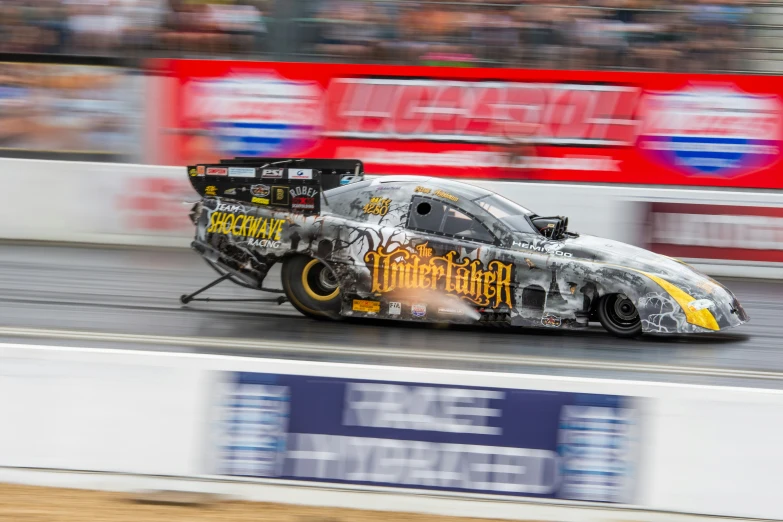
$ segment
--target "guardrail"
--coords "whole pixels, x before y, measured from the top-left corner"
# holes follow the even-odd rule
[[[1,390],[0,416],[11,429],[0,430],[0,480],[79,487],[95,484],[83,472],[111,474],[101,487],[119,489],[161,487],[165,477],[180,487],[250,498],[302,503],[452,514],[480,513],[482,517],[548,520],[613,520],[679,518],[666,512],[776,519],[783,519],[778,477],[783,461],[778,441],[783,415],[783,391],[656,383],[255,359],[223,356],[0,344]],[[316,493],[301,494],[301,487],[318,488]],[[486,501],[467,508],[465,500]],[[49,471],[60,470],[55,480]]]
[[[472,183],[498,192],[541,214],[568,215],[572,230],[644,246],[665,254],[684,259],[713,275],[777,278],[783,277],[783,212],[783,193],[766,191],[680,189],[638,186],[482,181]],[[6,195],[5,218],[0,224],[0,238],[5,239],[145,246],[189,247],[194,229],[187,216],[191,203],[198,199],[181,167],[0,159],[0,183]]]

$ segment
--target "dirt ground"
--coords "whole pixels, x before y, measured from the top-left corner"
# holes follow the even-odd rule
[[[477,519],[357,510],[295,506],[280,504],[247,502],[216,499],[199,506],[167,505],[149,503],[150,497],[143,495],[0,484],[0,522],[212,522],[383,522],[487,522],[488,519]]]

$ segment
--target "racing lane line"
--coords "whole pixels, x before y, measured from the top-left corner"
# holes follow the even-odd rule
[[[276,310],[280,306],[273,302],[267,302],[270,306],[270,311],[256,310],[251,311],[239,310],[224,306],[243,302],[241,301],[222,302],[219,300],[211,299],[207,301],[196,301],[196,303],[202,303],[223,304],[224,309],[200,308],[182,304],[177,306],[149,304],[126,304],[115,302],[125,297],[125,295],[105,301],[90,301],[75,299],[65,299],[49,300],[41,298],[7,297],[0,297],[0,303],[34,304],[42,304],[54,306],[79,306],[87,308],[103,308],[124,310],[175,312],[185,311],[198,313],[227,314],[234,316],[238,314],[254,317],[258,316],[295,315],[299,317],[304,317],[293,309],[281,309],[285,314],[271,313],[271,310]],[[259,303],[261,301],[249,301]]]
[[[722,368],[696,367],[579,359],[565,359],[523,355],[503,355],[439,352],[435,351],[394,349],[331,345],[314,346],[308,343],[287,341],[281,342],[270,342],[242,339],[185,337],[106,333],[68,330],[0,327],[0,336],[46,339],[107,342],[199,348],[208,348],[217,352],[237,349],[257,352],[276,353],[294,353],[302,355],[339,355],[372,356],[391,360],[406,359],[419,359],[431,361],[455,361],[477,363],[509,364],[522,366],[638,372],[654,372],[665,374],[770,380],[783,380],[783,372],[726,369]],[[264,356],[255,352],[252,356]]]

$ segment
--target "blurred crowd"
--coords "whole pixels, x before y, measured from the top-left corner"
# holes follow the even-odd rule
[[[748,0],[265,0],[0,0],[0,52],[92,54],[102,56],[198,56],[259,58],[284,55],[288,59],[505,67],[636,69],[683,71],[742,70],[743,50],[749,48],[749,20],[754,8]]]

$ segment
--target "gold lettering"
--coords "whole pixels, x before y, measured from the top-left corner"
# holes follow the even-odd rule
[[[479,260],[475,260],[471,263],[470,276],[470,285],[468,289],[468,295],[477,295],[481,294],[482,289],[481,280],[483,273],[481,269],[481,264]]]
[[[432,267],[427,265],[422,265],[419,269],[419,276],[420,288],[424,289],[431,288],[431,282],[430,273]]]
[[[452,273],[454,267],[453,258],[457,253],[453,251],[446,254],[445,258],[447,262],[445,270],[446,284],[445,288],[447,293],[451,294],[456,293],[456,289],[454,283],[455,282]]]
[[[222,232],[225,236],[232,232],[236,216],[233,214],[228,214],[224,222],[223,223]],[[228,224],[230,220],[230,225]]]
[[[261,222],[261,224],[255,236],[257,238],[262,238],[266,239],[267,238],[268,230],[268,218],[259,218]]]
[[[285,221],[284,219],[275,219],[260,217],[255,217],[245,214],[235,214],[215,211],[210,217],[210,224],[207,229],[207,233],[218,233],[226,235],[233,235],[251,238],[258,238],[277,241],[280,241]]]
[[[210,225],[207,230],[207,233],[213,233],[217,226],[217,222],[219,218],[220,213],[216,212],[213,212],[210,217]]]
[[[430,284],[430,289],[437,289],[441,279],[445,278],[445,268],[440,264],[434,264],[444,259],[442,258],[433,258],[430,262],[432,262],[430,272],[431,277]]]
[[[490,271],[485,273],[485,279],[484,290],[483,295],[488,299],[492,299],[498,297],[496,289],[493,285],[496,279],[496,274]]]
[[[248,229],[248,233],[247,237],[252,238],[258,238],[260,235],[261,229],[266,219],[262,217],[256,217],[250,219],[254,219],[252,225]]]
[[[459,258],[458,253],[454,251],[449,252],[443,256],[425,257],[421,255],[423,244],[413,248],[418,252],[414,254],[404,247],[387,252],[384,246],[365,254],[364,261],[371,272],[371,293],[382,294],[401,289],[424,289],[439,290],[481,306],[497,308],[503,305],[513,307],[512,281],[513,277],[513,264],[492,260],[485,266],[479,259]]]
[[[468,269],[466,268],[459,267],[456,272],[456,293],[463,295],[471,295],[469,289],[469,279],[470,273]]]
[[[497,275],[496,280],[498,301],[505,304],[510,307],[512,306],[512,269],[512,265],[503,263],[497,260],[494,260],[488,263],[488,268],[496,270]]]
[[[391,199],[387,198],[377,197],[371,197],[369,202],[363,207],[363,213],[375,215],[384,216],[388,213]]]
[[[380,247],[378,251],[370,251],[365,255],[364,262],[368,264],[372,262],[370,269],[372,273],[371,293],[380,293],[384,285],[384,281],[378,280],[383,271],[380,270],[380,264],[383,253],[383,247]]]
[[[240,229],[238,234],[243,237],[247,237],[247,231],[248,225],[252,223],[253,218],[252,217],[247,215],[243,215],[244,217],[241,228]]]
[[[214,213],[218,215],[215,224],[214,232],[219,233],[221,233],[221,231],[224,226],[228,216],[226,213],[222,212],[218,212]]]
[[[274,240],[278,242],[281,238],[281,235],[284,222],[284,220],[280,219],[276,219],[275,222]]]
[[[433,249],[427,247],[428,243],[425,243],[418,245],[415,247],[418,253],[418,255],[424,258],[433,256],[432,255]]]
[[[442,197],[451,201],[457,202],[459,199],[458,197],[451,194],[443,191],[441,190],[436,190],[434,194],[435,195],[441,197]]]
[[[236,217],[234,225],[232,232],[235,235],[239,236],[243,236],[242,231],[244,227],[239,224],[244,222],[248,216],[244,214],[241,214]]]

